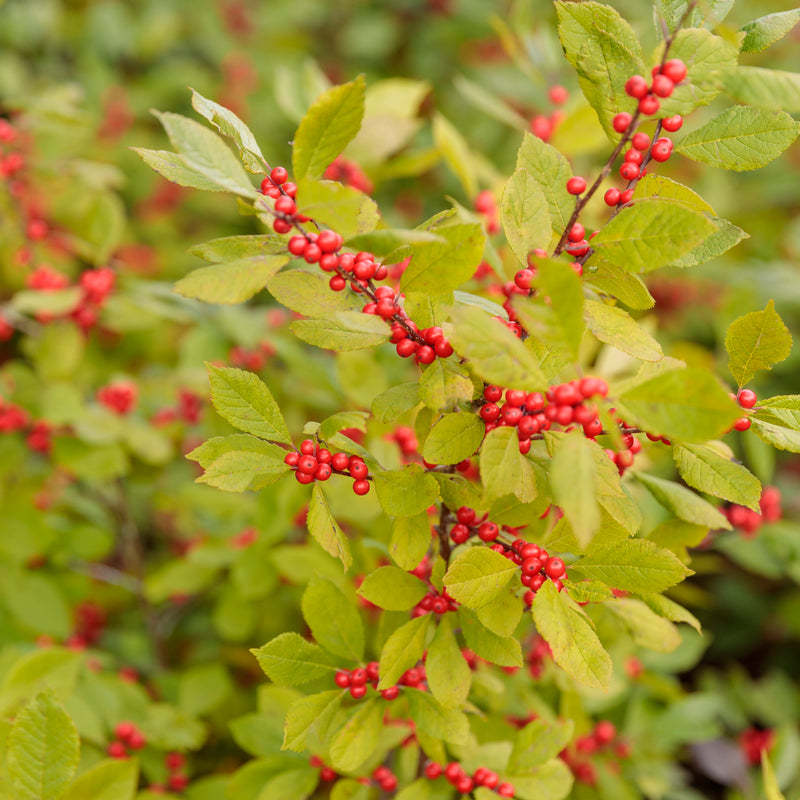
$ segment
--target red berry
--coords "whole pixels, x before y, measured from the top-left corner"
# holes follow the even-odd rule
[[[463,506],[457,510],[456,514],[458,522],[466,525],[470,525],[475,521],[476,515],[475,510],[469,507]]]
[[[620,201],[620,190],[616,188],[611,188],[606,191],[604,195],[604,199],[605,203],[609,206],[616,206]]]
[[[397,686],[393,686],[386,689],[381,692],[383,698],[389,701],[395,700],[399,695],[399,689]]]
[[[572,177],[567,182],[566,187],[569,194],[576,195],[581,195],[586,189],[586,182],[584,178],[580,177]]]
[[[613,117],[612,125],[615,131],[619,133],[623,133],[627,131],[632,121],[632,115],[626,112],[622,112]]]
[[[639,75],[634,75],[625,83],[625,90],[628,95],[636,99],[641,99],[647,95],[648,87],[646,79]]]
[[[282,196],[275,201],[275,210],[288,216],[294,215],[297,210],[296,203],[290,197]]]
[[[366,495],[370,489],[370,482],[364,479],[354,481],[353,485],[353,489],[354,493],[360,496]]]
[[[270,176],[271,180],[276,184],[283,184],[287,181],[288,177],[288,172],[283,166],[279,166],[272,169]]]
[[[551,102],[555,105],[562,105],[566,103],[569,97],[569,92],[564,86],[556,85],[550,88],[548,92],[548,96]]]
[[[334,470],[340,472],[346,470],[349,465],[349,457],[344,453],[335,453],[331,459],[331,464]]]
[[[434,347],[435,354],[442,358],[446,358],[452,355],[454,351],[451,345],[443,337],[436,340]]]
[[[346,280],[342,276],[335,274],[330,278],[329,284],[330,288],[334,291],[340,291],[344,290],[347,284]]]
[[[361,699],[366,695],[367,689],[366,685],[350,685],[349,691],[351,696],[355,699]]]
[[[324,230],[318,234],[316,243],[320,248],[323,253],[331,253],[337,250],[342,245],[342,237],[337,233],[331,230]]]
[[[189,778],[185,775],[180,773],[176,773],[169,776],[167,783],[169,789],[173,792],[181,792],[189,786]]]
[[[343,688],[349,688],[351,681],[351,677],[349,672],[345,671],[338,671],[335,676],[335,682],[338,687]]]
[[[442,773],[442,769],[441,765],[435,762],[432,762],[426,766],[424,770],[425,775],[428,779],[433,780],[437,779]]]
[[[316,263],[321,259],[322,252],[318,244],[314,242],[310,242],[306,247],[303,253],[303,257],[306,262],[310,264]]]
[[[297,467],[299,472],[311,475],[315,472],[318,466],[318,462],[313,456],[305,455],[298,460]]]
[[[649,94],[640,99],[638,108],[641,113],[645,115],[652,115],[658,112],[660,107],[660,103],[657,97],[651,94]]]
[[[364,479],[368,474],[368,468],[363,460],[362,460],[357,457],[350,457],[349,462],[349,469],[351,476],[357,479]]]
[[[442,597],[435,597],[432,602],[432,611],[437,614],[441,615],[447,612],[449,608],[449,604],[446,598]]]
[[[330,464],[319,464],[314,474],[315,480],[324,481],[328,480],[332,474],[332,470]]]
[[[563,577],[566,571],[566,567],[563,561],[560,558],[554,557],[548,559],[545,566],[545,571],[548,576],[549,577],[554,580]]]
[[[291,254],[297,256],[302,256],[308,243],[308,241],[304,235],[295,235],[289,239],[287,246],[288,249]]]
[[[640,172],[639,166],[631,162],[627,161],[620,166],[619,173],[622,178],[628,181],[634,180],[639,176]]]
[[[165,765],[169,771],[173,771],[180,770],[185,766],[186,760],[185,756],[181,753],[177,752],[171,752],[166,754],[165,759]]]
[[[407,338],[400,341],[396,344],[396,350],[399,355],[404,358],[412,356],[419,348],[419,344],[411,338]]]
[[[147,742],[145,736],[137,729],[128,737],[127,742],[128,746],[133,750],[139,750],[144,748]]]
[[[594,731],[594,737],[598,744],[603,745],[609,744],[613,741],[617,734],[616,728],[613,723],[607,720],[601,720],[596,725]]]
[[[743,408],[750,409],[754,407],[758,400],[757,396],[753,391],[746,389],[742,389],[738,394],[737,399],[739,403]]]
[[[481,408],[479,412],[482,419],[487,422],[494,422],[500,415],[500,408],[494,403],[486,403]]]
[[[128,754],[126,749],[123,743],[119,741],[112,741],[108,746],[106,751],[110,758],[121,759],[127,758]]]
[[[669,132],[676,132],[682,127],[683,121],[682,117],[679,114],[671,117],[665,118],[661,121],[663,129]]]
[[[651,92],[656,96],[665,98],[670,96],[674,89],[674,83],[670,78],[663,74],[659,74],[652,79]]]
[[[431,364],[436,358],[436,354],[434,349],[428,345],[422,345],[417,351],[415,359],[420,364]]]
[[[655,162],[664,162],[668,160],[673,150],[673,146],[671,142],[665,141],[659,141],[654,144],[650,154]]]
[[[499,533],[499,529],[496,524],[488,521],[486,521],[479,526],[478,531],[478,535],[481,540],[487,542],[494,541],[497,537]]]
[[[646,151],[650,144],[650,138],[645,132],[638,132],[633,135],[631,142],[634,148],[639,151]]]
[[[474,786],[474,781],[470,777],[465,775],[459,778],[455,785],[456,790],[462,794],[469,794],[473,790]]]
[[[537,574],[541,569],[542,563],[538,557],[534,556],[525,557],[521,565],[522,574],[531,576]]]
[[[737,419],[734,423],[734,430],[742,432],[748,430],[751,426],[751,420],[746,416]]]
[[[514,277],[514,282],[519,289],[528,290],[531,288],[533,280],[535,276],[534,272],[530,269],[524,268],[517,272]]]
[[[499,796],[504,797],[513,797],[515,790],[514,785],[508,782],[504,782],[497,786],[496,792]]]
[[[119,723],[115,726],[114,733],[115,737],[123,741],[127,741],[130,737],[138,731],[137,726],[132,722],[124,721]]]
[[[634,190],[632,189],[627,189],[621,193],[620,198],[620,204],[624,205],[630,202],[633,198]]]
[[[490,385],[485,387],[484,392],[484,398],[491,403],[495,403],[499,401],[502,397],[503,391],[499,386]]]
[[[504,420],[511,426],[517,426],[523,415],[523,411],[518,407],[512,406],[509,404],[505,404],[501,410],[501,414]]]
[[[295,480],[302,485],[308,485],[314,481],[314,477],[313,473],[304,473],[296,470],[295,475]]]
[[[323,767],[320,771],[320,779],[325,782],[331,782],[335,780],[337,776],[337,774],[332,768],[328,767]]]
[[[679,59],[671,59],[665,62],[661,70],[661,74],[667,77],[675,84],[682,82],[687,77],[687,68],[684,62]]]
[[[311,455],[313,456],[316,452],[316,445],[313,440],[309,439],[305,439],[301,444],[300,448],[300,452],[304,455]]]
[[[638,150],[634,149],[629,149],[625,154],[624,158],[624,162],[628,163],[632,163],[638,166],[642,164],[644,157],[642,153]]]

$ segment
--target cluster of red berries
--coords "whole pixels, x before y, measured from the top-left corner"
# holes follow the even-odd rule
[[[100,388],[96,394],[97,400],[108,409],[121,416],[126,415],[132,411],[136,404],[138,392],[136,385],[129,381],[116,381]]]
[[[527,267],[520,270],[515,274],[513,283],[504,287],[504,294],[509,297],[514,293],[529,294],[537,274],[537,268],[534,258],[539,257],[547,257],[547,252],[538,248],[529,252],[527,260]],[[567,251],[572,255],[580,257],[586,254],[589,249],[588,243],[585,239],[585,229],[580,223],[576,223],[571,227],[568,237]],[[583,267],[580,262],[575,261],[569,265],[580,278],[583,274]],[[510,319],[515,319],[512,308],[507,305],[503,306],[509,314]]]
[[[497,234],[500,230],[500,225],[496,200],[493,193],[487,189],[479,192],[474,201],[473,206],[474,210],[480,214],[485,218],[486,228],[487,232],[491,235]]]
[[[368,178],[359,165],[355,162],[339,156],[327,167],[323,177],[328,180],[337,181],[345,185],[350,186],[366,194],[371,194],[374,188],[373,182]]]
[[[231,538],[229,541],[230,546],[235,549],[246,549],[256,542],[258,538],[258,529],[252,526],[249,526]]]
[[[396,790],[398,785],[398,779],[388,766],[382,765],[374,769],[372,773],[372,778],[383,792],[391,792]]]
[[[246,369],[250,371],[257,372],[263,369],[268,359],[275,354],[275,348],[268,342],[264,341],[259,343],[255,348],[248,348],[238,345],[233,346],[228,355],[228,360],[231,365],[235,367]]]
[[[287,454],[284,460],[286,464],[294,469],[296,480],[302,484],[309,484],[315,481],[327,481],[334,472],[341,474],[348,472],[354,480],[353,487],[354,493],[358,495],[366,495],[369,491],[368,469],[362,457],[355,455],[349,456],[345,453],[333,453],[309,439],[302,441],[299,451],[292,451]]]
[[[672,95],[675,86],[684,81],[687,76],[687,67],[681,59],[670,59],[652,69],[650,84],[643,76],[635,75],[628,79],[625,85],[625,91],[628,96],[638,100],[638,110],[641,115],[651,116],[657,113],[660,107],[660,98],[666,98]]]
[[[566,578],[566,566],[563,560],[557,557],[551,557],[547,551],[534,543],[521,539],[515,539],[510,548],[500,543],[493,544],[491,548],[504,556],[520,567],[520,580],[522,585],[528,589],[523,598],[528,608],[532,605],[535,594],[549,578],[560,592],[563,588],[562,578]]]
[[[553,424],[561,425],[568,430],[575,425],[582,426],[586,437],[593,438],[602,433],[602,427],[596,406],[584,403],[592,397],[605,397],[608,393],[608,385],[603,379],[592,377],[585,378],[550,387],[544,395],[539,392],[528,393],[521,390],[505,389],[491,385],[484,389],[485,404],[481,406],[479,413],[486,424],[486,433],[500,426],[516,427],[519,441],[520,452],[527,453],[530,449],[531,438],[542,431],[550,429]],[[505,403],[500,404],[505,391]]]
[[[595,765],[587,758],[599,753],[612,751],[618,758],[627,759],[631,755],[629,742],[618,737],[616,728],[613,723],[607,720],[602,720],[596,723],[592,733],[579,737],[572,748],[562,750],[559,756],[570,769],[578,782],[593,786],[597,783],[597,775]]]
[[[782,515],[780,491],[774,485],[763,488],[759,503],[760,513],[741,505],[733,504],[724,510],[725,515],[732,526],[742,531],[745,538],[753,538],[764,523],[771,523],[780,520]]]
[[[25,160],[23,154],[16,150],[9,150],[9,152],[5,152],[5,148],[0,147],[0,179],[10,178],[25,167]],[[0,118],[0,145],[9,145],[14,143],[17,139],[18,135],[18,131],[9,121],[4,118]]]
[[[609,458],[613,461],[621,476],[633,464],[635,455],[641,451],[642,444],[632,433],[624,432],[627,426],[624,421],[616,417],[617,422],[623,430],[622,439],[623,450],[616,451],[607,447],[605,451]],[[669,440],[662,437],[656,437],[652,435],[647,436],[653,441],[661,441],[668,445],[671,444]],[[613,415],[613,408],[611,412]]]
[[[102,635],[107,621],[107,616],[105,610],[97,604],[90,601],[78,603],[74,610],[75,622],[73,634],[67,644],[74,644],[79,643],[84,647],[90,646],[96,643]]]
[[[124,721],[117,724],[114,730],[114,738],[109,744],[107,748],[107,753],[111,758],[118,759],[124,759],[128,757],[131,751],[137,751],[142,749],[147,745],[146,737],[134,723],[129,721]]]
[[[550,114],[537,114],[532,117],[529,124],[530,131],[545,142],[549,141],[552,135],[565,116],[565,112],[559,108],[555,108]],[[548,92],[548,97],[551,103],[556,106],[562,106],[569,100],[569,92],[565,87],[558,85],[553,85]]]
[[[398,426],[393,432],[386,434],[385,438],[396,443],[400,449],[402,455],[408,457],[416,454],[419,446],[418,440],[414,430],[407,426]]]
[[[166,784],[155,783],[150,785],[148,789],[151,793],[158,794],[164,794],[168,792],[182,792],[189,786],[189,777],[183,772],[186,762],[185,756],[178,752],[170,752],[165,755],[164,761],[168,774]]]
[[[313,754],[310,759],[310,766],[320,769],[320,780],[324,782],[331,782],[335,781],[339,774],[332,768],[325,765],[321,758]]]
[[[181,389],[179,393],[178,402],[175,407],[165,407],[158,410],[151,419],[153,425],[164,425],[179,420],[191,425],[197,424],[200,420],[203,408],[203,401],[202,397],[187,389]]]
[[[731,398],[736,400],[741,407],[747,410],[753,409],[758,400],[757,395],[751,390],[745,389],[741,389],[737,395],[730,394]],[[748,415],[744,415],[735,421],[731,429],[742,432],[748,430],[751,426],[751,421]]]
[[[476,535],[485,543],[493,542],[498,538],[500,530],[497,525],[487,519],[488,514],[484,514],[479,520],[475,510],[469,507],[463,506],[458,509],[456,513],[457,521],[450,530],[450,537],[453,542],[458,545],[465,543],[470,538]]]
[[[431,364],[437,357],[446,358],[453,354],[453,349],[438,326],[418,330],[416,324],[409,319],[405,319],[404,324],[396,323],[392,324],[390,341],[395,344],[398,355],[404,358],[413,356],[417,364]]]
[[[775,733],[773,729],[765,729],[761,730],[753,727],[750,727],[739,734],[738,741],[740,749],[746,760],[751,765],[760,765],[762,753],[771,749],[775,740]]]
[[[417,604],[412,611],[412,617],[415,618],[430,613],[441,615],[450,611],[456,611],[458,608],[458,604],[454,599],[449,596],[445,588],[440,595],[436,590],[431,589]]]
[[[458,762],[451,762],[444,766],[436,762],[429,762],[424,769],[424,776],[430,780],[436,780],[443,777],[461,794],[468,795],[477,787],[482,786],[495,791],[501,797],[510,798],[514,796],[515,790],[513,784],[506,782],[500,782],[499,776],[494,772],[484,767],[480,767],[470,776]]]
[[[533,678],[537,680],[541,678],[545,667],[545,663],[548,659],[552,659],[552,651],[550,646],[547,641],[537,634],[534,638],[530,648],[526,654],[526,660],[529,672]]]
[[[47,454],[52,449],[52,438],[53,430],[51,424],[43,420],[32,421],[27,411],[19,405],[5,402],[0,396],[0,433],[12,433],[28,429],[26,443],[30,450]]]
[[[363,668],[359,667],[352,670],[338,670],[335,676],[335,683],[340,688],[347,688],[354,699],[362,699],[366,694],[369,687],[376,688],[379,681],[379,662],[370,662]],[[420,688],[425,677],[424,668],[412,668],[404,673],[397,685],[381,690],[381,696],[388,701],[394,701],[399,695],[399,687],[403,685],[413,688]]]

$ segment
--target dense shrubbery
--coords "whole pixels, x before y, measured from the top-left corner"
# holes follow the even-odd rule
[[[491,18],[481,2],[331,3],[67,3],[0,2],[0,467],[4,525],[0,543],[0,799],[147,800],[168,795],[200,800],[527,798],[779,798],[800,792],[800,694],[796,685],[800,563],[796,502],[800,406],[791,336],[800,308],[797,150],[800,79],[790,71],[798,11],[765,16],[754,3],[642,4],[555,3],[515,2]]]

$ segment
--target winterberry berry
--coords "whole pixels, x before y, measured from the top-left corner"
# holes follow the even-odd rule
[[[458,508],[456,514],[458,522],[467,525],[472,524],[476,518],[476,514],[475,510],[469,507],[463,506]]]
[[[687,77],[687,68],[684,62],[679,59],[670,59],[664,63],[661,69],[661,74],[667,77],[675,84],[682,82]]]
[[[498,402],[503,396],[503,391],[499,386],[490,385],[485,387],[484,392],[484,398],[488,401],[494,403]]]
[[[415,359],[416,359],[417,363],[427,365],[432,363],[436,358],[436,354],[434,349],[428,345],[422,345],[417,351]]]
[[[481,524],[478,529],[478,535],[481,540],[485,542],[495,541],[499,533],[499,528],[495,523],[487,521]]]
[[[641,165],[644,159],[643,153],[636,149],[629,149],[625,154],[624,158],[624,162],[628,163],[632,163],[636,165]]]
[[[646,151],[650,144],[651,139],[645,132],[636,132],[631,139],[631,143],[634,148],[639,151]]]
[[[531,269],[524,268],[517,272],[514,277],[514,282],[519,289],[526,290],[530,290],[535,274]]]
[[[568,235],[568,241],[575,243],[584,240],[585,236],[585,230],[584,226],[579,223],[575,223],[570,229]]]
[[[604,202],[609,206],[616,206],[620,201],[620,190],[616,188],[610,188],[605,192],[604,197]]]
[[[425,766],[424,772],[425,776],[430,780],[435,780],[440,777],[442,773],[442,769],[441,765],[435,762],[432,762]]]
[[[683,121],[682,117],[679,115],[674,115],[674,116],[662,119],[662,128],[669,132],[676,132],[682,127]]]
[[[756,394],[751,390],[743,389],[738,392],[737,399],[742,408],[751,409],[756,405],[758,399]]]
[[[736,431],[742,432],[748,430],[751,426],[751,420],[747,416],[739,418],[735,421],[733,426]]]
[[[344,290],[347,284],[346,280],[340,275],[336,274],[331,277],[329,283],[329,287],[334,291],[340,291]]]
[[[370,482],[364,479],[360,479],[353,482],[353,490],[356,495],[362,496],[367,494],[370,489]]]
[[[629,96],[640,100],[648,94],[648,87],[646,79],[639,75],[634,75],[625,83],[625,91]]]
[[[563,577],[566,572],[566,567],[563,561],[560,558],[554,557],[548,559],[545,566],[545,571],[548,577],[554,580]]]
[[[666,98],[670,96],[674,89],[674,82],[667,76],[663,74],[654,76],[651,87],[651,92],[658,97]]]
[[[548,92],[548,96],[551,102],[555,105],[562,105],[566,103],[569,97],[569,93],[567,89],[560,85],[555,85],[550,88]]]
[[[660,140],[654,144],[651,151],[651,156],[654,161],[659,162],[664,162],[668,160],[673,150],[673,144],[668,140]]]
[[[640,169],[638,165],[627,161],[620,166],[619,173],[622,178],[628,181],[636,180],[640,173]]]
[[[619,133],[623,133],[628,130],[632,121],[632,115],[626,112],[621,112],[614,117],[612,121],[612,125],[615,131]]]
[[[649,94],[640,99],[638,107],[639,111],[644,115],[652,115],[658,112],[660,105],[658,98],[655,95]]]
[[[586,189],[586,182],[584,178],[580,177],[572,177],[567,182],[566,187],[569,194],[576,195],[581,195]]]
[[[407,358],[415,354],[419,348],[419,344],[415,341],[406,337],[396,344],[396,350],[399,355],[404,358]]]

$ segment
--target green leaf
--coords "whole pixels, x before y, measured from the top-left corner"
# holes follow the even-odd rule
[[[786,111],[792,113],[800,112],[800,74],[792,72],[756,67],[739,67],[728,75],[725,84],[725,90],[733,99],[742,104]]]
[[[345,573],[353,563],[348,540],[333,516],[324,493],[319,484],[315,483],[312,492],[307,519],[308,529],[312,536],[325,551],[342,562]]]
[[[415,407],[419,402],[418,383],[404,383],[390,388],[375,397],[371,406],[372,413],[376,420],[381,423],[394,422],[399,416]]]
[[[627,312],[617,307],[597,302],[587,302],[584,307],[584,318],[589,329],[598,340],[610,345],[627,354],[644,361],[659,361],[664,355],[659,343],[648,334],[644,330]]]
[[[340,707],[343,696],[342,690],[331,690],[301,698],[293,703],[286,715],[283,744],[280,749],[301,752],[306,749],[306,740],[309,733],[316,727],[320,727],[332,717]]]
[[[592,239],[592,246],[600,257],[631,272],[640,273],[649,272],[670,263],[691,250],[714,232],[715,226],[705,215],[680,202],[655,198],[647,198],[633,203],[608,222],[598,235]]]
[[[216,460],[227,454],[240,452],[261,454],[276,460],[283,460],[287,451],[279,446],[264,441],[256,437],[245,434],[233,434],[233,435],[214,437],[208,440],[187,454],[186,458],[197,462],[204,468],[211,466]]]
[[[447,615],[441,618],[435,634],[428,648],[425,665],[428,686],[435,699],[439,701],[445,708],[459,708],[466,702],[471,684],[471,671],[458,645]]]
[[[202,172],[188,165],[185,159],[178,153],[134,147],[132,150],[139,155],[146,164],[167,180],[181,186],[214,192],[233,192],[250,200],[256,195],[255,190],[250,191],[236,183],[233,189],[226,180],[222,184],[208,177]],[[242,175],[247,175],[242,170]]]
[[[328,676],[336,670],[327,654],[317,645],[309,642],[297,633],[285,632],[261,647],[250,651],[256,657],[261,668],[273,683],[282,686],[296,686]]]
[[[476,224],[456,224],[437,228],[435,233],[445,241],[425,241],[414,246],[412,259],[401,279],[401,290],[407,294],[411,292],[436,296],[448,293],[456,289],[472,277],[482,258],[485,244],[485,237],[481,226]]]
[[[468,143],[456,127],[438,111],[433,114],[432,130],[434,142],[444,160],[458,179],[467,197],[472,198],[477,193],[477,189],[473,159]]]
[[[309,765],[303,765],[284,771],[268,780],[259,793],[256,800],[306,800],[313,792],[319,782],[319,771]]]
[[[746,34],[741,46],[742,52],[761,52],[782,38],[794,28],[800,20],[800,8],[767,15],[756,19],[744,25],[739,31]]]
[[[546,390],[548,383],[534,355],[502,322],[473,307],[462,307],[454,310],[453,315],[454,328],[448,339],[458,354],[467,359],[470,370],[487,382],[503,386],[530,391]]]
[[[585,437],[581,431],[556,438],[548,435],[546,439],[551,458],[549,477],[551,491],[555,504],[561,507],[575,534],[578,542],[585,547],[599,527],[601,519],[597,498],[598,490],[598,462],[594,450],[600,446]]]
[[[450,360],[437,359],[424,370],[418,385],[418,399],[425,403],[427,407],[435,411],[439,411],[452,408],[460,403],[471,401],[475,390],[473,383],[464,367]]]
[[[668,200],[675,200],[685,204],[698,211],[716,217],[713,207],[698,194],[688,187],[664,176],[652,174],[647,174],[637,183],[634,193],[634,198],[638,199],[653,198]]]
[[[433,615],[426,614],[412,619],[393,632],[384,645],[381,653],[379,670],[380,680],[377,688],[381,690],[394,686],[406,670],[414,667],[421,658],[426,648],[428,632]]]
[[[182,710],[191,715],[198,716],[205,715],[220,707],[230,695],[233,687],[229,676],[226,667],[219,663],[209,663],[192,666],[181,675],[178,687],[178,704]]]
[[[738,171],[745,171],[760,168],[778,157],[796,138],[800,130],[800,125],[789,114],[782,111],[761,109],[750,106],[735,106],[722,112],[704,125],[685,136],[674,150],[696,161],[712,166]]]
[[[280,273],[269,279],[266,285],[270,293],[278,302],[295,312],[309,317],[323,318],[341,311],[349,311],[360,310],[360,303],[348,292],[332,292],[328,284],[328,278],[323,274],[300,269],[292,269]]]
[[[697,490],[750,508],[758,512],[761,493],[761,483],[747,468],[724,456],[711,447],[704,445],[675,443],[673,447],[673,458],[681,476],[688,485]]]
[[[501,218],[504,231],[510,246],[521,263],[526,263],[528,253],[537,248],[546,248],[549,244],[552,234],[551,216],[546,197],[539,183],[525,167],[518,167],[506,183],[501,202]]]
[[[675,37],[669,52],[669,58],[679,58],[686,64],[688,72],[686,80],[677,86],[669,98],[662,98],[659,113],[660,118],[680,114],[685,117],[700,106],[707,105],[720,93],[726,75],[737,66],[738,50],[734,43],[714,34],[705,28],[694,27],[681,29]],[[662,53],[658,52],[655,57],[660,61]]]
[[[380,697],[373,697],[362,704],[341,730],[332,739],[329,750],[331,766],[340,771],[354,772],[367,760],[378,745],[383,727],[384,708]]]
[[[452,561],[444,577],[444,584],[453,599],[471,609],[477,609],[490,603],[508,583],[517,571],[516,565],[502,555],[484,547],[471,547],[459,553]]]
[[[657,614],[673,622],[683,622],[692,626],[698,633],[702,634],[701,625],[695,616],[677,603],[660,594],[654,593],[642,593],[639,598],[652,610]]]
[[[486,437],[481,448],[479,461],[485,501],[489,502],[504,495],[513,494],[523,502],[528,502],[536,496],[535,477],[531,471],[530,464],[519,451],[519,440],[513,427],[500,427],[491,431]]]
[[[220,136],[195,121],[174,113],[153,111],[163,126],[171,142],[180,155],[182,160],[189,169],[199,173],[217,186],[219,190],[232,192],[250,200],[259,195],[242,166]]]
[[[238,369],[217,367],[206,361],[210,382],[212,403],[219,414],[235,427],[267,440],[291,444],[291,439],[279,408],[268,388],[258,376],[253,373]]]
[[[358,662],[363,659],[365,636],[363,623],[355,606],[350,600],[330,579],[320,576],[314,576],[308,585],[302,597],[301,606],[303,616],[316,642],[325,649],[336,656]]]
[[[456,709],[446,708],[434,697],[429,693],[416,690],[409,690],[406,694],[409,706],[410,714],[419,730],[437,739],[441,739],[459,745],[466,744],[469,736],[469,726],[466,716]]]
[[[484,436],[485,425],[482,419],[476,414],[462,412],[443,415],[433,427],[425,441],[422,453],[423,457],[428,463],[446,465],[456,464],[472,456],[480,446]]]
[[[729,370],[740,387],[748,383],[759,370],[769,369],[776,364],[784,360],[790,355],[792,344],[791,334],[774,308],[774,301],[770,300],[763,311],[753,312],[740,317],[729,326],[725,341],[725,346],[729,356]]]
[[[330,319],[316,319],[298,320],[291,323],[291,330],[300,340],[321,348],[343,352],[371,347],[388,341],[390,333],[387,325],[380,317],[364,314],[359,311],[342,311],[337,313]]]
[[[424,511],[439,499],[439,491],[437,481],[418,464],[411,464],[394,471],[373,472],[373,482],[379,502],[386,513],[395,517],[413,516]]]
[[[546,798],[554,800],[563,800],[570,795],[574,782],[573,775],[569,768],[561,759],[553,759],[538,767],[530,775],[520,775],[510,774],[506,775],[507,780],[515,786],[515,797],[521,800],[540,800],[540,798]],[[611,795],[616,798],[620,795]]]
[[[778,396],[759,401],[755,414],[751,416],[753,428],[760,438],[777,448],[794,452],[800,452],[800,397],[793,395],[787,396]]]
[[[763,773],[764,789],[766,800],[786,800],[780,789],[775,772],[770,761],[766,749],[761,752],[761,761]]]
[[[625,93],[624,86],[630,75],[646,73],[640,43],[629,23],[614,8],[595,2],[557,2],[558,34],[567,59],[578,72],[578,80],[585,97],[595,110],[608,136],[613,140],[619,138],[612,126],[613,117],[620,111],[633,111],[636,103]]]
[[[526,130],[517,154],[516,169],[525,169],[537,182],[546,199],[551,219],[551,227],[557,231],[563,231],[566,227],[575,205],[575,198],[566,191],[566,183],[572,175],[572,171],[565,156],[557,149]]]
[[[536,767],[545,763],[559,754],[573,738],[574,723],[571,719],[562,722],[550,723],[540,719],[536,719],[525,726],[515,737],[513,748],[506,771],[508,774],[519,775],[526,774]]]
[[[427,511],[415,515],[396,519],[393,523],[391,537],[389,545],[389,553],[397,565],[405,570],[412,570],[419,564],[429,549],[431,541],[431,526]]]
[[[18,713],[8,735],[6,765],[14,792],[15,800],[56,800],[61,797],[76,771],[79,760],[80,741],[75,724],[51,692],[42,692]]]
[[[331,181],[310,181],[304,180],[299,183],[297,196],[298,200],[298,210],[304,215],[336,231],[346,240],[369,233],[375,229],[380,219],[378,207],[374,200],[356,189]]]
[[[800,432],[787,428],[780,424],[757,417],[752,417],[752,429],[758,436],[761,440],[778,449],[800,454]]]
[[[673,482],[665,480],[643,473],[638,472],[634,474],[638,481],[643,484],[658,502],[678,517],[684,521],[714,529],[730,529],[731,525],[725,516],[709,503],[687,488]]]
[[[717,226],[717,230],[706,239],[683,256],[673,261],[672,266],[683,268],[693,267],[710,261],[733,247],[744,239],[749,238],[749,234],[728,221],[720,218],[714,218],[713,223]]]
[[[711,440],[725,433],[742,412],[711,373],[698,369],[679,369],[659,373],[647,380],[623,391],[617,399],[623,408],[620,412],[628,423],[634,423],[651,433],[690,442]]]
[[[40,312],[55,315],[67,314],[74,310],[80,304],[82,293],[81,287],[71,287],[59,290],[40,291],[32,290],[23,290],[15,293],[11,300],[11,307],[20,313],[35,314]]]
[[[383,609],[397,611],[405,611],[412,608],[427,594],[428,588],[424,582],[408,572],[393,566],[383,566],[368,574],[358,589],[358,594],[373,604]]]
[[[69,787],[61,800],[133,800],[137,789],[139,773],[137,760],[103,760],[96,764],[78,777]]]
[[[676,649],[681,643],[682,639],[676,627],[668,620],[656,614],[642,601],[632,598],[616,598],[604,602],[604,607],[623,623],[637,645],[659,652],[668,653]]]
[[[657,547],[653,542],[642,539],[629,539],[608,546],[593,550],[573,564],[570,568],[570,574],[575,573],[590,579],[597,580],[612,588],[635,592],[661,592],[683,580],[693,573],[670,551]]]
[[[194,245],[188,249],[189,253],[211,263],[222,263],[241,260],[259,256],[276,255],[284,255],[286,251],[286,241],[284,237],[280,237],[275,234],[264,234],[260,235],[239,235],[219,238],[203,243]]]
[[[637,310],[644,310],[652,308],[655,304],[655,300],[650,294],[646,286],[639,277],[622,268],[609,263],[604,262],[599,264],[595,272],[585,272],[585,281],[605,293],[617,299],[630,308]]]
[[[588,617],[565,593],[559,593],[552,581],[546,581],[536,593],[532,607],[533,618],[539,632],[550,646],[555,662],[576,681],[591,688],[607,689],[611,678],[612,664],[610,657],[601,644]]]
[[[467,647],[473,651],[480,657],[494,664],[507,667],[522,666],[522,650],[518,639],[514,637],[503,637],[484,627],[473,612],[463,607],[458,610],[462,631]]]
[[[295,134],[292,155],[294,178],[297,183],[305,178],[312,179],[321,178],[327,167],[343,150],[359,131],[364,113],[365,79],[362,74],[354,81],[328,89],[317,98],[301,121]]]
[[[265,173],[267,164],[253,134],[241,119],[229,109],[206,98],[192,89],[192,105],[195,110],[213,124],[220,133],[233,141],[237,148],[247,170],[254,174]]]
[[[223,454],[206,467],[204,474],[196,479],[196,483],[202,483],[229,492],[243,492],[249,490],[257,491],[275,483],[291,470],[284,462],[285,451],[279,456],[259,452],[239,451],[231,451]]]
[[[53,689],[59,697],[66,697],[73,691],[83,660],[79,654],[64,648],[52,647],[45,650],[35,650],[17,659],[4,676],[0,688],[0,713],[7,715],[14,711],[18,704],[31,698],[39,692],[48,689]]]

